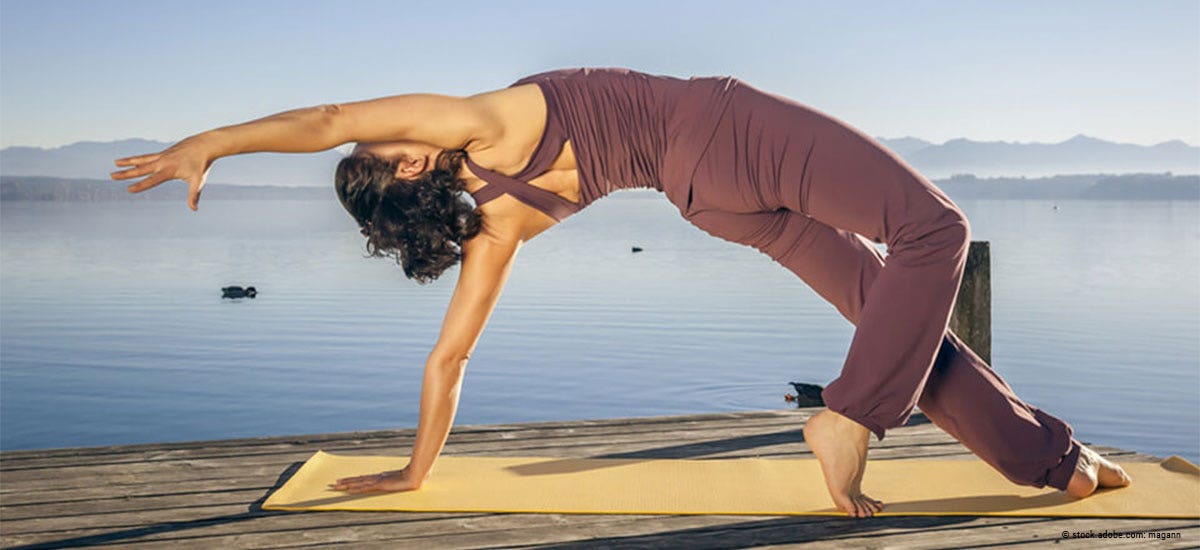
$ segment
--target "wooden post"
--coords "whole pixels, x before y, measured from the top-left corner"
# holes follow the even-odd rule
[[[988,241],[971,241],[963,277],[948,327],[970,348],[990,365],[991,361],[991,308],[990,285],[990,249]]]

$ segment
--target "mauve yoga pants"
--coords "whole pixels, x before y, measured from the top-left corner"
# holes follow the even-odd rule
[[[841,373],[822,393],[828,408],[861,423],[882,440],[887,429],[903,425],[916,405],[936,424],[1016,484],[1066,489],[1081,450],[1069,424],[1019,399],[1005,381],[947,327],[961,279],[971,235],[967,217],[940,189],[871,137],[833,117],[801,103],[739,82],[695,171],[684,217],[709,234],[759,249],[798,276],[856,327]],[[887,243],[886,259],[869,241]]]

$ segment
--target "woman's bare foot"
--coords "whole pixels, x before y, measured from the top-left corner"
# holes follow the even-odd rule
[[[1083,498],[1089,496],[1099,487],[1119,487],[1129,485],[1133,479],[1119,466],[1113,463],[1086,446],[1081,446],[1078,463],[1067,487],[1067,493],[1078,498]]]
[[[845,416],[827,408],[808,419],[803,428],[805,440],[819,460],[828,489],[834,502],[839,508],[856,517],[870,517],[883,508],[883,503],[866,495],[861,492],[861,482],[866,465],[870,430]]]

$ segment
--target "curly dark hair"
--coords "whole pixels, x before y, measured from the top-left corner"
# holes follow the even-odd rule
[[[394,177],[398,162],[368,154],[351,155],[340,160],[335,173],[335,188],[340,202],[360,226],[361,232],[367,239],[367,257],[394,256],[407,277],[423,284],[436,280],[443,272],[460,261],[462,242],[477,235],[481,227],[481,216],[463,196],[466,190],[464,181],[457,177],[466,154],[463,149],[443,150],[438,156],[433,168],[414,179],[408,180]]]

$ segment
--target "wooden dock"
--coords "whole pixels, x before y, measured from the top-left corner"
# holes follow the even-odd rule
[[[711,548],[790,545],[818,548],[965,548],[1020,545],[1102,546],[1172,548],[1200,545],[1200,522],[1195,520],[933,516],[886,517],[639,515],[362,512],[286,512],[261,510],[261,503],[318,449],[333,453],[407,456],[416,430],[400,430],[7,452],[0,453],[0,544],[5,548],[57,548],[98,545],[125,548],[347,548],[630,547]],[[800,430],[805,419],[821,409],[817,408],[677,416],[454,427],[443,455],[530,456],[630,458],[811,457]],[[883,442],[871,438],[871,460],[923,457],[974,459],[973,455],[917,412],[906,426],[892,430]],[[1144,530],[1181,532],[1181,539],[1132,541],[1117,539],[1060,540],[1062,531],[1090,530]],[[1157,457],[1085,442],[1100,453],[1121,461],[1161,461]]]

